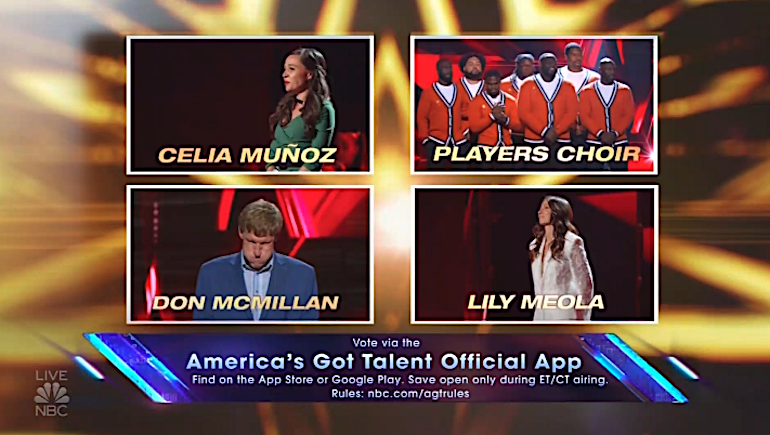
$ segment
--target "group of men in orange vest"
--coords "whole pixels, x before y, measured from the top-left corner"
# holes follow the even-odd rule
[[[453,82],[451,61],[444,59],[437,61],[438,80],[422,92],[417,110],[416,123],[417,143],[423,145],[429,169],[458,169],[539,170],[627,170],[627,162],[559,162],[556,158],[559,147],[568,145],[575,147],[593,145],[619,147],[628,145],[627,131],[633,121],[635,106],[630,86],[615,80],[615,62],[608,57],[601,58],[599,72],[582,67],[583,53],[580,44],[570,43],[565,48],[566,66],[558,68],[556,55],[547,51],[538,58],[539,70],[536,74],[534,56],[526,53],[516,56],[514,72],[506,78],[497,70],[485,70],[486,61],[483,55],[475,53],[467,54],[461,58],[459,65],[464,76]],[[546,145],[550,151],[550,159],[545,163],[511,162],[450,163],[433,160],[433,152],[437,146],[459,147],[455,155],[466,156],[473,147],[532,147]]]

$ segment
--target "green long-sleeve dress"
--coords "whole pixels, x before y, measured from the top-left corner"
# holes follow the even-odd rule
[[[300,153],[307,148],[312,147],[320,150],[329,147],[331,144],[335,127],[335,110],[330,100],[326,100],[322,105],[320,118],[316,125],[316,135],[312,138],[306,137],[305,130],[305,123],[301,116],[294,118],[285,126],[277,125],[274,134],[274,138],[270,145],[270,155],[274,156],[279,149],[291,147],[296,147],[300,149]],[[289,161],[283,164],[279,163],[275,164],[281,171],[298,171],[303,164]],[[319,171],[321,168],[321,163],[317,161],[313,163],[305,163],[304,166],[311,171]]]

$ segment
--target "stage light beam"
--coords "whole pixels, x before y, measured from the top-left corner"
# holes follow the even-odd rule
[[[528,174],[520,176],[517,180],[515,184],[522,185],[556,185],[565,184],[576,177],[576,175],[564,174],[554,174],[543,173],[539,174]]]
[[[383,250],[401,252],[407,252],[411,249],[412,241],[412,225],[410,224],[412,217],[412,201],[410,193],[399,193],[392,195],[386,202],[382,203],[376,207],[376,224],[378,236],[378,240],[375,246],[378,251]]]
[[[396,40],[392,34],[386,34],[382,39],[377,50],[375,65],[375,95],[379,95],[378,106],[386,95],[390,95],[396,105],[397,112],[400,123],[399,129],[401,136],[408,139],[410,108],[410,79],[404,62],[400,54]],[[377,130],[375,134],[378,138],[383,137],[379,134],[381,126],[390,124],[381,120],[375,124]],[[389,125],[388,130],[393,128]]]
[[[316,34],[327,35],[336,35],[349,33],[357,6],[357,0],[325,0],[322,7],[316,26]]]
[[[156,33],[154,30],[133,20],[126,15],[105,4],[105,1],[85,0],[51,0],[54,2],[73,10],[80,12],[89,17],[95,19],[108,28],[121,35],[136,34],[152,34]]]
[[[759,304],[765,311],[770,311],[770,264],[728,251],[667,236],[660,235],[660,259],[661,265],[665,266],[734,295],[754,304]]]
[[[99,285],[124,273],[125,266],[126,230],[122,228],[108,233],[101,237],[88,241],[47,257],[39,258],[37,263],[4,276],[0,280],[0,286],[3,290],[0,294],[0,313],[9,313],[34,307],[41,298],[55,294],[69,294]]]
[[[174,16],[185,23],[192,29],[194,34],[233,34],[274,33],[278,5],[278,0],[225,0],[223,4],[215,5],[205,5],[197,4],[189,0],[156,0],[158,4]]]
[[[210,173],[212,174],[197,174],[192,176],[204,184],[219,185],[260,185],[265,184],[265,177],[252,177],[245,175],[238,175],[222,173],[223,174]],[[257,171],[254,171],[255,176],[261,173]]]
[[[458,17],[453,2],[446,0],[417,0],[418,11],[423,26],[428,34],[443,35],[454,35],[460,33],[460,26]]]
[[[548,22],[547,34],[561,33],[566,34],[586,29],[597,22],[613,0],[585,0],[578,3],[562,4],[546,0],[499,0],[500,15],[502,22],[503,33],[536,34],[545,32],[541,23]]]
[[[11,74],[10,81],[17,88],[39,103],[56,113],[76,120],[94,124],[125,126],[125,106],[109,101],[103,101],[91,97],[88,92],[86,80],[75,74],[67,73],[41,72],[29,71],[17,71]]]
[[[719,75],[708,84],[705,90],[701,93],[671,100],[660,103],[659,108],[659,118],[683,118],[714,110],[721,110],[768,99],[768,96],[757,91],[767,83],[768,71],[765,67],[756,66],[737,69]]]

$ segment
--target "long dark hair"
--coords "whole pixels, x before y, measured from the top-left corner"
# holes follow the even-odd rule
[[[569,230],[576,235],[580,234],[573,223],[573,212],[570,204],[566,199],[561,197],[548,195],[544,197],[540,204],[544,201],[547,201],[551,210],[551,216],[550,221],[554,229],[554,239],[550,248],[553,258],[559,260],[562,258],[566,234]],[[545,227],[540,225],[539,220],[532,230],[535,237],[535,246],[530,252],[530,260],[534,261],[539,255],[540,248],[545,239]]]
[[[308,92],[301,116],[305,125],[305,133],[307,137],[312,139],[316,134],[316,125],[321,117],[322,105],[331,97],[327,81],[326,64],[325,56],[318,50],[313,48],[299,48],[290,53],[290,55],[298,55],[301,63],[312,75],[307,86]],[[296,94],[289,91],[279,102],[274,113],[269,117],[270,130],[273,135],[277,125],[286,126],[292,119],[292,112],[297,101]]]

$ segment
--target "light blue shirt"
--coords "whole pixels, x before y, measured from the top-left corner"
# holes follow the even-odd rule
[[[253,269],[246,261],[242,251],[241,253],[241,262],[245,284],[249,297],[253,299],[255,296],[259,296],[263,301],[267,293],[270,281],[274,258],[274,254],[269,261],[262,269],[258,270]],[[255,321],[259,321],[262,309],[257,305],[251,310]]]

